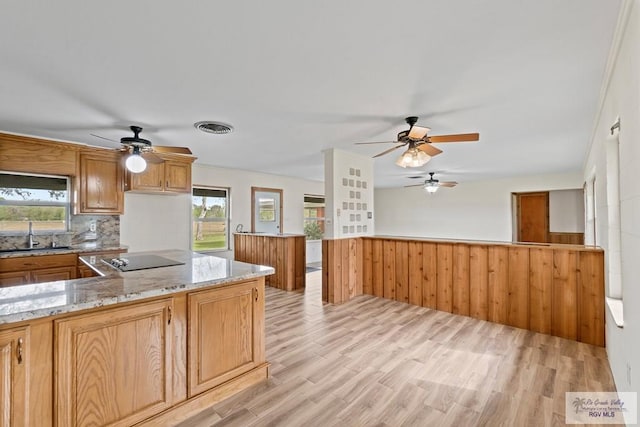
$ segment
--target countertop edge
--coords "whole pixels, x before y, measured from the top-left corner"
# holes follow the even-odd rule
[[[77,254],[103,252],[121,252],[128,251],[128,247],[123,245],[112,246],[89,248],[82,248],[58,249],[40,249],[32,251],[20,251],[4,252],[0,253],[0,259],[40,256],[54,255]]]

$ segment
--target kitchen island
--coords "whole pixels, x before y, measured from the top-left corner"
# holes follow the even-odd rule
[[[267,378],[268,372],[264,347],[264,276],[274,273],[272,268],[183,251],[162,251],[144,254],[124,254],[125,258],[135,259],[139,255],[149,255],[175,261],[181,265],[122,272],[103,262],[113,257],[80,257],[81,261],[98,273],[100,277],[0,288],[0,338],[2,403],[0,425],[130,425],[138,423],[153,425],[173,424],[234,393]]]
[[[302,234],[283,233],[279,234],[234,232],[234,260],[271,266],[275,268],[275,273],[266,278],[266,285],[288,291],[299,291],[304,289],[306,274],[306,236]]]

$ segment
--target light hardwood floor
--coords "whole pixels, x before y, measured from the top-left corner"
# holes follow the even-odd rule
[[[179,427],[230,426],[541,426],[564,425],[565,391],[615,391],[605,349],[598,347],[501,325],[370,296],[362,296],[342,305],[323,305],[321,301],[321,272],[308,273],[306,293],[290,293],[267,287],[266,310],[266,335],[267,359],[271,364],[271,378],[222,402],[181,423]]]

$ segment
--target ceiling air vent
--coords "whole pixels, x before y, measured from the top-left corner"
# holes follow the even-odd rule
[[[194,124],[194,127],[198,129],[203,132],[215,134],[225,134],[230,133],[234,130],[232,126],[224,123],[211,121],[202,121]]]

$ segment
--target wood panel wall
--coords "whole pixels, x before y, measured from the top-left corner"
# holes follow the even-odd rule
[[[367,280],[371,283],[371,275],[381,267],[381,263],[376,264],[374,269],[374,261],[370,258],[367,262],[364,258],[364,248],[365,242],[360,238],[347,238],[349,239],[322,240],[322,299],[327,302],[337,304],[343,303],[358,295],[365,293],[363,289],[365,285],[363,266],[366,261],[370,266]],[[382,292],[382,285],[378,291]]]
[[[548,239],[549,243],[556,244],[561,244],[584,245],[584,233],[558,232],[548,232]]]
[[[602,250],[581,247],[506,245],[399,240],[386,238],[352,238],[323,241],[323,300],[334,303],[342,303],[362,293],[521,328],[562,337],[600,346],[604,346],[604,254]],[[353,271],[351,278],[345,270]]]
[[[255,264],[270,266],[275,269],[275,274],[266,277],[266,285],[288,291],[293,291],[305,288],[306,266],[306,239],[304,235],[284,235],[280,236],[261,234],[235,233],[234,238],[234,260]]]

